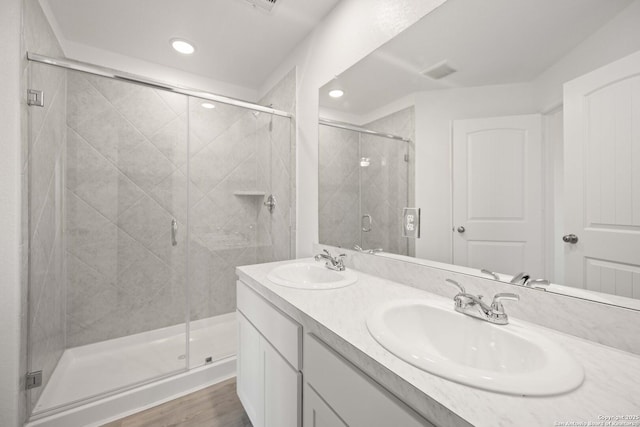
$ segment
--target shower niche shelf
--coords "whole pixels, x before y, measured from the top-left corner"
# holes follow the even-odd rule
[[[265,196],[267,192],[256,190],[243,190],[241,191],[234,191],[233,195],[238,196]]]

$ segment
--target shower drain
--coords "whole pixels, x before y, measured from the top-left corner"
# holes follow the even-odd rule
[[[208,364],[213,362],[213,358],[210,356],[205,358],[205,364]],[[185,353],[177,357],[178,360],[184,360],[186,357]]]

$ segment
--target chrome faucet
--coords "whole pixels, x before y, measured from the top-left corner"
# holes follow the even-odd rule
[[[317,261],[326,260],[325,267],[332,270],[340,271],[344,271],[346,268],[344,264],[344,258],[347,254],[341,254],[334,257],[330,254],[328,250],[324,249],[322,253],[315,255],[314,259]]]
[[[365,249],[364,249],[358,245],[354,245],[354,250],[355,250],[362,253],[373,254],[384,251],[383,250],[383,248]]]
[[[547,290],[543,287],[545,286],[549,286],[550,285],[550,281],[545,279],[535,279],[533,280],[529,280],[525,282],[525,286],[545,291]]]
[[[511,279],[510,283],[524,286],[542,290],[547,290],[543,287],[549,285],[551,281],[544,279],[530,279],[530,275],[526,273],[522,272],[517,274]]]
[[[494,324],[503,325],[508,324],[508,317],[501,302],[503,300],[510,300],[519,301],[519,295],[511,293],[499,293],[494,296],[491,305],[484,302],[481,295],[477,296],[466,292],[464,287],[457,282],[451,279],[446,279],[446,282],[453,284],[459,289],[459,293],[454,296],[455,310],[466,315],[490,322]]]
[[[521,272],[517,274],[510,280],[510,283],[514,284],[525,285],[525,283],[529,280],[530,276],[527,272]]]

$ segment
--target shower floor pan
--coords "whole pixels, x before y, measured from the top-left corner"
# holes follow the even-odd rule
[[[138,385],[149,388],[153,386],[152,379],[161,378],[165,382],[197,370],[221,366],[217,361],[229,360],[230,366],[223,365],[221,372],[227,378],[235,375],[235,357],[237,350],[237,324],[235,312],[191,322],[190,329],[189,371],[185,372],[186,364],[185,343],[186,336],[184,324],[164,328],[65,350],[56,368],[33,410],[37,415],[31,419],[38,420],[55,409],[92,400],[99,404],[98,399],[107,393],[112,397],[117,397],[118,390]],[[29,425],[49,425],[35,421]],[[183,390],[176,389],[174,395],[180,395]],[[202,378],[207,378],[207,375],[198,374]],[[200,385],[205,388],[207,383]],[[194,385],[188,388],[198,387]]]

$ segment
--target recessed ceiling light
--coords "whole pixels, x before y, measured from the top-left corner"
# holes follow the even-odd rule
[[[339,89],[335,89],[330,91],[329,92],[329,96],[333,98],[339,98],[343,96],[344,95],[344,91]]]
[[[201,104],[202,107],[206,109],[214,109],[215,107],[215,105],[211,103],[207,102],[205,102]]]
[[[180,39],[172,39],[171,41],[171,45],[173,49],[180,53],[187,55],[192,54],[196,51],[194,45],[184,40]]]

